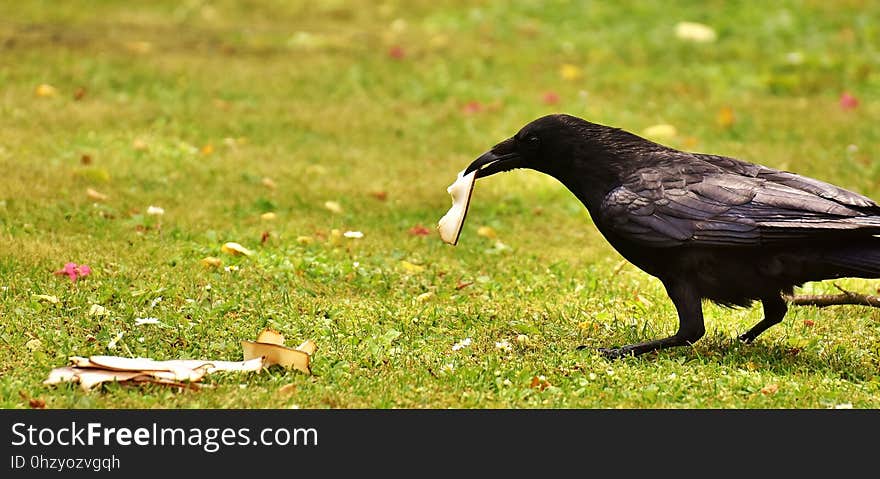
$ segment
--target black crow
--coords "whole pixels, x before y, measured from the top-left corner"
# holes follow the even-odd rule
[[[477,170],[476,179],[516,168],[528,168],[548,174],[562,183],[583,203],[603,237],[628,261],[661,280],[679,315],[679,331],[667,338],[599,350],[610,358],[644,353],[663,348],[692,344],[705,333],[701,301],[706,298],[724,306],[747,306],[757,299],[763,304],[764,318],[739,338],[749,343],[769,327],[780,322],[788,310],[783,296],[805,282],[844,277],[880,278],[880,206],[869,198],[822,181],[728,157],[685,152],[664,146],[623,130],[589,122],[570,115],[558,114],[541,117],[522,128],[516,135],[495,145],[466,168],[465,174]]]

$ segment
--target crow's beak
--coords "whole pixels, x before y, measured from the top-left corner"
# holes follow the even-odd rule
[[[523,167],[525,163],[520,155],[515,152],[499,155],[490,150],[480,156],[465,169],[464,176],[476,170],[476,178],[486,177],[496,173],[508,171],[512,169]]]

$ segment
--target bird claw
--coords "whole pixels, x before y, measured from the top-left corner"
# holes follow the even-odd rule
[[[749,333],[745,333],[738,336],[738,339],[743,342],[747,344],[749,344],[753,342],[755,338],[748,334]]]

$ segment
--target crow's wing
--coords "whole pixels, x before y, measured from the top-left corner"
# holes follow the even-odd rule
[[[880,207],[868,198],[817,180],[724,157],[694,157],[694,162],[638,170],[606,196],[601,207],[601,221],[617,234],[638,243],[660,247],[669,247],[685,244],[735,246],[749,246],[786,241],[831,238],[844,232],[880,233]]]

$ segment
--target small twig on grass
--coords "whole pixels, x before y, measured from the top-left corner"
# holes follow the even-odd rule
[[[797,295],[785,296],[786,301],[793,305],[801,305],[821,307],[836,305],[862,305],[880,308],[880,296],[857,293],[846,290],[834,283],[835,288],[841,291],[841,294],[831,295]]]

